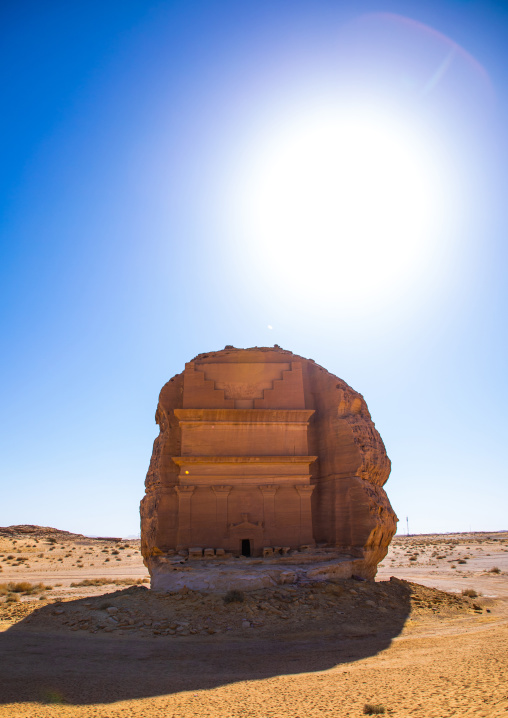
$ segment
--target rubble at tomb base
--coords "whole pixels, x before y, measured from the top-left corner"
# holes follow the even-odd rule
[[[273,549],[265,548],[262,558],[250,559],[242,556],[234,557],[229,554],[213,561],[208,557],[198,555],[199,549],[190,550],[187,556],[180,554],[155,557],[150,560],[151,572],[151,588],[155,590],[173,592],[186,589],[198,591],[212,591],[225,592],[233,589],[248,591],[291,585],[301,586],[362,576],[365,560],[341,553],[335,549],[315,550],[305,548],[301,551],[290,551],[284,556],[273,554]]]
[[[200,590],[258,587],[302,581],[352,577],[373,578],[396,529],[396,518],[383,488],[390,472],[390,461],[362,396],[317,364],[278,347],[242,349],[228,347],[222,351],[199,355],[185,366],[185,371],[171,379],[162,389],[155,417],[161,432],[156,439],[145,484],[147,492],[141,503],[141,543],[144,560],[152,578],[152,588],[173,591],[184,585]]]

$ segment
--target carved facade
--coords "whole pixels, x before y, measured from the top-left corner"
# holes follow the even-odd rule
[[[207,550],[207,554],[260,556],[274,548],[282,553],[292,549],[322,545],[344,548],[378,564],[394,532],[396,518],[381,487],[388,477],[390,466],[384,448],[361,396],[313,362],[276,347],[263,349],[226,349],[221,352],[200,355],[162,389],[156,418],[162,431],[155,442],[142,508],[142,550],[147,563],[151,556],[190,549]]]

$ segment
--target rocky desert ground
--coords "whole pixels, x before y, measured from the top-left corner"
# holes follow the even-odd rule
[[[444,718],[450,716],[508,716],[508,532],[413,536],[396,536],[374,582],[353,580],[216,595],[183,590],[170,595],[149,591],[149,577],[140,557],[139,541],[88,537],[42,527],[23,526],[0,529],[0,715],[11,718],[163,716],[169,718],[208,716],[215,718],[301,718],[381,715]]]

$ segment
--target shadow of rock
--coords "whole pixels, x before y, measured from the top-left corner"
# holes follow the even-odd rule
[[[228,683],[325,670],[341,664],[366,658],[386,649],[402,629],[410,610],[410,585],[394,579],[386,582],[357,584],[353,581],[343,581],[339,595],[324,592],[324,587],[314,588],[314,599],[309,593],[309,604],[321,602],[321,607],[310,609],[296,615],[272,615],[263,626],[246,628],[236,620],[244,608],[240,604],[231,608],[232,630],[213,634],[133,636],[134,631],[89,633],[62,625],[62,607],[68,612],[79,611],[84,604],[90,611],[90,598],[44,607],[0,635],[0,660],[2,667],[0,703],[48,701],[81,704],[103,703],[165,695],[177,692],[215,688]],[[129,601],[141,599],[168,605],[172,598],[151,592],[131,589],[93,598],[96,603],[107,598],[111,604],[127,605]],[[196,600],[206,603],[206,599],[199,595]],[[226,610],[222,601],[218,610]]]

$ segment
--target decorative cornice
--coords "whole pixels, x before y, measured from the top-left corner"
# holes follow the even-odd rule
[[[187,409],[175,408],[173,413],[179,420],[181,424],[193,423],[197,422],[204,423],[251,424],[264,424],[283,423],[306,424],[314,413],[314,409],[215,409]]]
[[[303,464],[308,465],[317,459],[317,456],[293,456],[288,456],[175,456],[171,457],[175,464],[179,466],[194,464]]]

